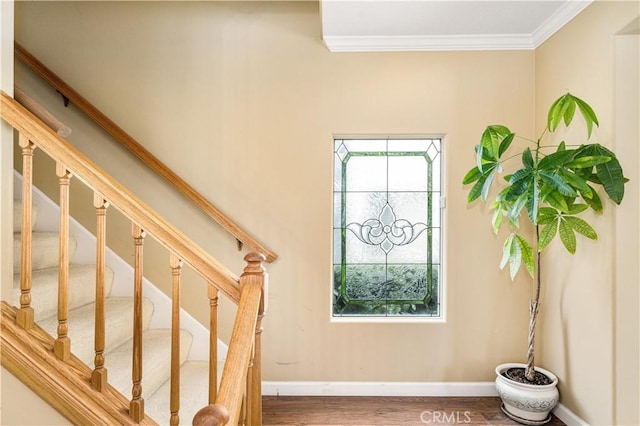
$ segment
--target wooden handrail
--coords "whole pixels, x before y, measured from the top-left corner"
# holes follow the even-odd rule
[[[166,248],[174,253],[200,275],[220,289],[226,296],[237,304],[240,300],[239,278],[159,215],[123,186],[38,119],[23,106],[2,91],[1,96],[0,110],[2,118],[56,161],[62,164],[75,176],[104,197],[114,207],[151,235]]]
[[[65,138],[69,136],[72,132],[71,128],[62,123],[47,110],[38,103],[20,88],[16,85],[14,88],[14,98],[20,103],[51,128],[56,131],[57,134]]]
[[[265,247],[240,227],[179,176],[169,168],[143,146],[77,92],[20,45],[15,42],[15,53],[18,58],[83,112],[148,166],[166,180],[176,189],[201,209],[240,242],[248,247],[265,255],[267,262],[272,262],[277,259],[277,254]]]
[[[242,397],[246,388],[247,373],[251,358],[258,312],[260,308],[263,290],[261,285],[254,283],[243,286],[241,298],[224,367],[221,381],[215,405],[209,405],[200,410],[194,418],[193,424],[197,426],[209,426],[227,424],[237,425],[241,411]],[[229,418],[220,422],[221,418],[219,414],[222,407],[227,409]]]

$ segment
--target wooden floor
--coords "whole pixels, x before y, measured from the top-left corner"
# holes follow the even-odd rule
[[[263,422],[264,426],[289,425],[358,425],[362,426],[385,425],[486,425],[517,425],[517,423],[507,417],[501,410],[499,397],[332,397],[264,396],[263,401]],[[553,426],[565,424],[553,416],[548,425]]]

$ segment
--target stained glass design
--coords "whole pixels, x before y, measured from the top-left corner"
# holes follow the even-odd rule
[[[439,317],[440,311],[441,169],[441,139],[394,139],[354,140],[336,139],[334,143],[334,256],[333,315],[337,317],[360,316],[418,316]]]

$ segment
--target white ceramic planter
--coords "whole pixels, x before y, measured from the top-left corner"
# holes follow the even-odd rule
[[[496,389],[503,402],[503,410],[510,418],[521,423],[529,425],[539,425],[547,423],[550,419],[549,413],[557,404],[559,400],[559,393],[556,386],[558,382],[557,376],[546,370],[538,367],[534,368],[551,379],[552,383],[548,385],[536,385],[520,383],[511,380],[502,375],[502,372],[510,368],[525,368],[526,364],[512,363],[499,365],[496,369]]]

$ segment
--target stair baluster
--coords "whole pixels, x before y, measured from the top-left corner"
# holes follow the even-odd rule
[[[179,425],[180,419],[179,415],[180,403],[180,297],[181,275],[183,263],[172,251],[170,254],[170,264],[172,271],[172,319],[171,342],[171,367],[170,410],[171,414],[170,421],[171,426]]]
[[[20,132],[19,137],[19,145],[22,149],[23,167],[22,200],[22,220],[21,243],[21,269],[20,286],[21,290],[20,301],[20,306],[16,316],[16,322],[22,329],[32,329],[34,322],[34,311],[31,305],[32,265],[32,193],[33,167],[33,154],[35,146],[24,133]]]
[[[219,296],[219,292],[215,286],[211,283],[208,283],[208,296],[210,303],[210,329],[209,368],[209,384],[208,395],[209,397],[208,404],[214,404],[217,397],[218,369],[217,371],[218,354],[217,350],[218,340],[217,315]]]
[[[135,252],[134,257],[134,310],[133,333],[132,379],[133,383],[132,390],[132,399],[130,403],[129,415],[137,422],[141,422],[144,417],[144,400],[142,397],[142,334],[143,330],[142,315],[142,291],[143,269],[143,245],[145,233],[135,222],[132,226],[132,235],[134,239]]]
[[[105,258],[106,236],[106,211],[109,204],[100,193],[95,192],[93,204],[96,210],[96,290],[95,313],[95,347],[94,368],[91,380],[93,387],[100,392],[105,392],[107,383],[107,370],[104,366],[105,334],[105,269],[106,265]]]
[[[54,353],[61,361],[67,361],[71,355],[70,346],[70,338],[68,337],[69,289],[69,189],[71,174],[64,164],[56,162],[56,174],[59,179],[60,203],[59,255],[58,292],[58,325],[57,330],[58,336],[54,344]]]

